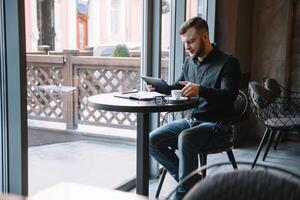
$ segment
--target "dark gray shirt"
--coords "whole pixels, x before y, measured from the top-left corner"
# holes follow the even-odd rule
[[[233,112],[233,104],[237,96],[238,92],[241,74],[239,63],[237,59],[221,51],[215,46],[212,52],[200,63],[198,59],[188,57],[185,61],[182,68],[182,72],[178,80],[172,85],[172,89],[180,89],[184,87],[178,81],[189,81],[201,85],[201,87],[198,99],[199,103],[198,107],[193,109],[192,116],[200,120],[205,120],[214,121],[222,119],[227,116],[231,115]]]

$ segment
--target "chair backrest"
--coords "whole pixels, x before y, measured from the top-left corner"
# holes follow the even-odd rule
[[[249,103],[247,95],[242,91],[240,89],[237,97],[234,103],[234,112],[240,119],[241,121],[244,117]]]
[[[250,200],[254,199],[259,200],[277,200],[286,199],[293,200],[300,199],[300,183],[299,179],[290,179],[290,177],[285,177],[280,174],[269,171],[263,170],[240,170],[215,175],[206,178],[195,185],[187,194],[184,198],[184,200],[194,200],[198,199],[215,200],[215,199],[222,200],[228,200],[237,199]]]
[[[161,125],[163,125],[175,120],[183,119],[184,118],[191,115],[191,111],[193,110],[185,110],[187,111],[173,112],[169,112],[165,113],[161,122]]]
[[[275,79],[269,78],[263,78],[262,83],[262,84],[265,88],[269,90],[277,97],[281,96],[282,94],[283,87],[281,86],[280,85]]]
[[[253,111],[257,117],[262,123],[268,127],[273,128],[284,130],[288,130],[299,129],[300,125],[300,121],[298,115],[300,108],[299,104],[295,103],[292,97],[286,97],[276,96],[273,92],[268,89],[264,88],[263,86],[258,83],[254,82],[250,82],[248,91],[249,95],[250,106]]]
[[[249,82],[248,90],[250,102],[250,105],[252,105],[258,109],[263,109],[267,106],[274,101],[275,95],[269,90],[265,88],[260,84],[256,82]]]

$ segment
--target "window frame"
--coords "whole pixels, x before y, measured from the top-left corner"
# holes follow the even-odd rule
[[[1,192],[8,193],[12,193],[22,195],[28,195],[28,157],[27,148],[28,144],[27,139],[27,116],[26,107],[27,103],[26,97],[27,93],[26,72],[26,68],[25,41],[25,27],[24,0],[0,0],[1,8],[1,45],[1,64],[0,68],[1,72],[1,111],[3,112],[1,116],[1,131],[1,152],[2,156],[1,163],[2,169],[1,188]]]

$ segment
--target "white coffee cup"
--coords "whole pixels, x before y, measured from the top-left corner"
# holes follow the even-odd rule
[[[177,100],[181,98],[180,97],[182,96],[182,90],[171,90],[171,96],[172,98]]]

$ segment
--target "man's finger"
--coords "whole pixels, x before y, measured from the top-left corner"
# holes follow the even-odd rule
[[[180,81],[178,82],[182,85],[186,85],[190,83],[189,81]]]
[[[186,96],[191,92],[192,88],[191,89],[190,85],[186,85],[182,90],[183,97],[184,96]]]

